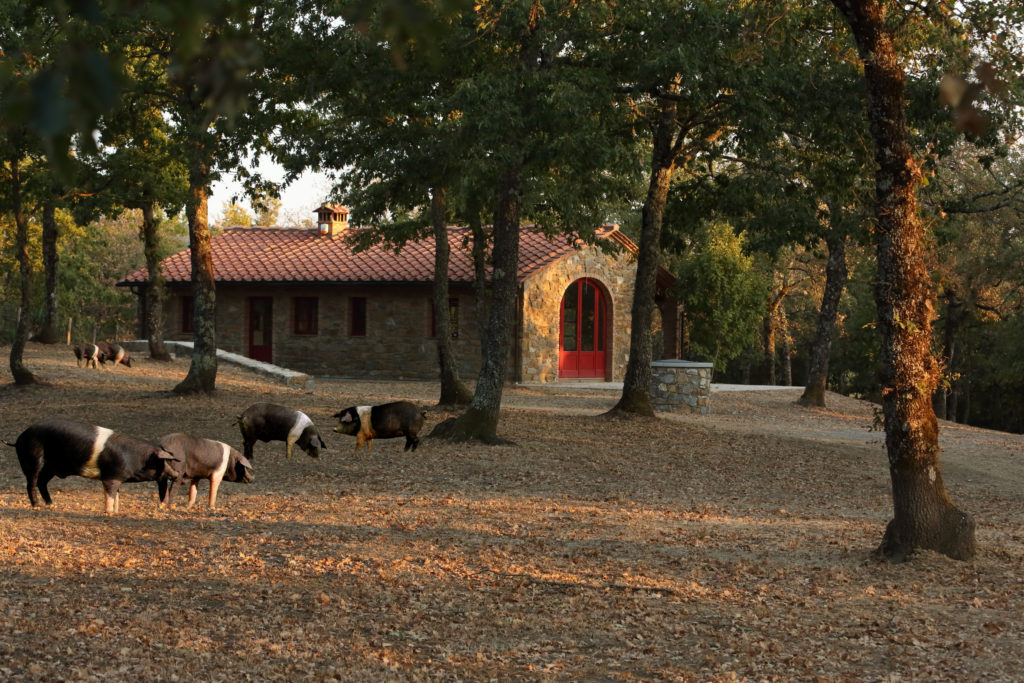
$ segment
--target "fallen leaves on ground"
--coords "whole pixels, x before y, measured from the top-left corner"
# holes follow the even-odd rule
[[[205,485],[196,508],[158,509],[154,483],[124,484],[119,515],[105,516],[100,483],[76,477],[51,482],[54,506],[32,511],[13,449],[0,457],[0,675],[7,680],[523,680],[772,681],[1016,680],[1024,667],[1022,481],[1023,437],[943,424],[943,460],[945,483],[955,501],[978,520],[979,557],[965,564],[925,551],[899,566],[871,558],[891,511],[887,464],[869,404],[832,395],[825,411],[799,408],[791,391],[714,394],[711,416],[671,415],[656,419],[608,420],[598,417],[618,399],[616,392],[563,386],[506,388],[500,432],[512,445],[490,446],[424,439],[416,453],[403,453],[404,439],[377,440],[371,451],[354,452],[355,439],[330,432],[331,414],[348,405],[411,399],[429,410],[424,433],[451,413],[435,410],[437,387],[433,383],[319,380],[313,393],[289,390],[233,367],[222,365],[214,396],[180,397],[168,392],[187,371],[187,359],[168,364],[139,359],[130,370],[76,369],[70,349],[29,345],[25,363],[50,384],[25,388],[1,386],[3,438],[12,442],[26,425],[47,415],[79,419],[150,440],[181,430],[241,446],[233,417],[254,401],[273,401],[305,411],[317,422],[330,447],[319,460],[297,453],[286,461],[283,443],[256,444],[255,483],[221,485],[216,511],[206,508]]]

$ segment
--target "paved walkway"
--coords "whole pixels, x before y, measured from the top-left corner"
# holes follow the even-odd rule
[[[623,387],[623,382],[600,382],[574,381],[570,380],[551,383],[520,383],[516,386],[531,387],[554,387],[563,386],[584,389],[593,389],[613,391],[621,391]],[[741,391],[802,391],[804,387],[798,386],[754,385],[712,383],[710,387],[712,392]]]

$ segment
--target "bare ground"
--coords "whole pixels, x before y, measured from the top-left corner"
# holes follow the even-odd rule
[[[45,416],[65,416],[151,440],[177,430],[241,444],[232,417],[256,400],[280,402],[305,411],[320,425],[330,448],[318,461],[299,453],[288,462],[282,444],[257,444],[255,483],[222,485],[216,511],[206,508],[204,484],[197,508],[158,511],[155,483],[124,484],[119,515],[105,516],[100,483],[76,477],[52,482],[53,508],[32,511],[13,449],[0,450],[0,676],[6,680],[211,681],[275,680],[854,681],[1018,681],[1024,668],[1024,514],[1024,437],[943,424],[943,474],[952,498],[978,521],[979,556],[964,564],[927,551],[898,566],[871,558],[891,511],[887,465],[870,404],[832,395],[827,411],[799,408],[793,391],[715,393],[711,415],[614,422],[594,416],[614,405],[617,393],[569,386],[507,388],[500,430],[515,446],[458,445],[426,438],[415,453],[402,452],[403,440],[377,441],[372,451],[353,452],[354,438],[330,433],[332,413],[349,405],[408,398],[429,409],[426,431],[449,414],[435,410],[436,384],[320,380],[312,394],[276,386],[237,368],[222,366],[215,396],[182,398],[168,392],[187,372],[186,359],[165,365],[140,358],[132,369],[78,369],[68,348],[29,345],[25,361],[48,385],[25,388],[0,385],[0,436],[12,442],[26,425]]]

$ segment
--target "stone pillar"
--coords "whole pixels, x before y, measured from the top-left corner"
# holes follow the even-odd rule
[[[710,387],[713,364],[709,363],[678,360],[661,360],[652,362],[652,378],[650,392],[652,405],[655,411],[686,412],[706,415],[710,413]]]

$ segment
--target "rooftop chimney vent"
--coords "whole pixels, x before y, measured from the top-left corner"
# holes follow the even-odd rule
[[[342,233],[348,228],[348,217],[349,211],[345,206],[335,203],[325,203],[316,210],[318,230],[321,237],[333,238]]]

